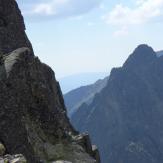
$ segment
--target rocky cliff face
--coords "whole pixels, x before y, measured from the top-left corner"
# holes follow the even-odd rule
[[[51,68],[41,62],[38,58],[34,56],[31,45],[25,33],[24,22],[15,0],[0,0],[0,142],[2,142],[6,148],[6,153],[15,154],[21,153],[26,157],[28,162],[31,163],[43,162],[47,163],[58,160],[66,160],[75,163],[90,163],[99,162],[98,150],[92,148],[88,135],[78,135],[76,131],[72,127],[66,115],[66,111],[60,87],[55,78],[55,75]]]
[[[81,131],[88,131],[94,143],[97,144],[101,153],[101,159],[103,163],[163,163],[163,98],[163,57],[163,56],[157,57],[157,55],[152,48],[146,45],[140,45],[130,56],[122,67],[113,69],[106,87],[95,97],[92,103],[88,105],[84,105],[80,108],[79,108],[77,113],[73,115],[72,120],[73,124]]]
[[[25,33],[25,27],[24,23],[23,18],[17,4],[15,0],[0,0],[0,54],[6,54],[18,48],[24,47],[28,47],[31,49],[32,49],[31,45]]]

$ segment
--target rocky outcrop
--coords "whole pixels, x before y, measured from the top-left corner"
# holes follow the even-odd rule
[[[72,127],[66,114],[66,110],[59,84],[55,79],[55,75],[51,68],[45,64],[41,63],[39,59],[34,56],[31,45],[25,34],[24,22],[15,0],[0,0],[0,21],[1,25],[0,30],[0,102],[0,140],[6,148],[6,154],[12,154],[11,159],[16,157],[14,155],[20,153],[24,155],[29,163],[37,163],[41,162],[46,163],[53,162],[59,160],[65,160],[74,163],[92,163],[96,162],[97,151],[92,150],[91,144],[89,138],[85,139],[86,136],[79,136],[77,132]]]
[[[122,67],[113,69],[109,78],[107,85],[100,93],[96,95],[92,103],[83,105],[77,111],[72,118],[72,121],[75,127],[81,132],[86,131],[90,134],[93,143],[97,144],[101,153],[101,162],[104,163],[162,163],[163,161],[163,114],[163,85],[162,87],[163,79],[163,56],[157,57],[157,55],[152,48],[146,45],[139,45],[129,57]]]
[[[23,18],[17,4],[15,0],[0,0],[0,55],[3,54],[7,54],[18,48],[25,47],[27,47],[31,49],[32,51],[32,47],[31,44],[28,39],[25,33],[25,27],[24,23]]]
[[[7,56],[5,55],[3,59],[3,64],[0,65],[0,104],[0,138],[4,143],[8,152],[13,154],[20,153],[25,155],[29,162],[33,163],[39,160],[45,161],[50,161],[60,159],[60,158],[74,162],[88,162],[93,163],[93,160],[86,152],[92,153],[93,157],[93,152],[91,148],[87,148],[90,143],[89,141],[84,139],[84,135],[80,138],[80,142],[83,142],[83,146],[78,143],[78,136],[76,132],[72,127],[67,117],[63,99],[58,82],[56,82],[53,71],[46,65],[41,63],[37,57],[32,56],[28,48],[21,48],[14,51]]]

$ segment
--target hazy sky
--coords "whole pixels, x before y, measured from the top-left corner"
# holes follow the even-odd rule
[[[146,43],[153,47],[155,50],[159,50],[163,49],[163,31],[162,33],[163,25],[163,0],[17,0],[25,18],[27,33],[33,45],[36,54],[44,62],[51,66],[55,72],[58,78],[72,74],[84,72],[107,72],[113,67],[121,66],[131,52],[135,49],[138,44]]]

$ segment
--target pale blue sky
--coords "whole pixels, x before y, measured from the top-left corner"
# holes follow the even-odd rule
[[[148,44],[156,50],[160,50],[163,49],[163,34],[162,30],[163,26],[163,0],[87,0],[17,0],[25,18],[27,33],[33,45],[35,51],[35,55],[39,56],[40,59],[52,67],[56,74],[57,78],[83,72],[107,72],[113,67],[121,66],[137,45],[144,43]]]

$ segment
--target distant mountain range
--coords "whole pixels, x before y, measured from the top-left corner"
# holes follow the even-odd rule
[[[122,67],[112,69],[112,70],[106,85],[98,93],[94,95],[90,102],[81,103],[84,95],[81,88],[81,92],[79,92],[80,88],[73,92],[73,90],[65,99],[67,105],[71,110],[73,105],[80,103],[80,107],[71,115],[71,120],[77,129],[82,132],[89,132],[93,143],[97,144],[100,150],[102,163],[163,163],[163,59],[162,52],[154,52],[152,48],[146,45],[139,45],[129,57]],[[73,103],[69,104],[69,100],[73,101]]]
[[[92,72],[88,73],[82,73],[69,76],[58,79],[59,82],[63,93],[64,94],[68,93],[70,91],[79,87],[88,85],[93,83],[100,79],[102,79],[107,76],[109,75],[109,73],[103,72]]]
[[[85,86],[80,87],[71,91],[64,95],[65,104],[66,104],[69,117],[76,112],[79,107],[80,109],[80,107],[83,103],[90,104],[92,101],[95,95],[101,91],[106,85],[109,78],[110,77],[106,77],[103,79],[101,79],[97,81],[93,84]]]

